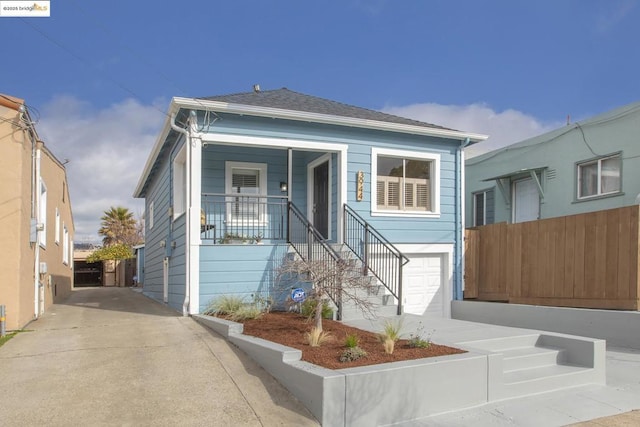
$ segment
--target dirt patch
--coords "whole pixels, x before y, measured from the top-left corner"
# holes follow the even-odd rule
[[[408,360],[464,353],[466,351],[432,343],[428,348],[410,348],[408,339],[402,339],[397,342],[393,354],[386,354],[382,345],[378,339],[377,334],[348,326],[342,323],[328,319],[323,320],[323,330],[331,333],[333,339],[319,347],[312,347],[305,342],[304,334],[312,328],[313,324],[307,318],[295,313],[267,313],[258,319],[244,321],[244,334],[257,337],[298,349],[302,351],[302,360],[330,369],[339,369]],[[354,361],[346,362],[341,362],[340,357],[345,349],[345,337],[350,334],[355,334],[359,339],[359,347],[367,352],[367,356]],[[402,331],[407,335],[413,331]]]

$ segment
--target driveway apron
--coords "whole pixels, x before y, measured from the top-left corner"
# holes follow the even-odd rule
[[[86,288],[75,290],[65,303],[55,305],[43,316],[0,348],[0,382],[4,391],[0,394],[0,425],[130,425],[239,426],[318,425],[309,412],[284,388],[252,360],[220,337],[189,318],[179,316],[176,312],[128,288]]]

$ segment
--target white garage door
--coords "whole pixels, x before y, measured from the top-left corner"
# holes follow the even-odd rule
[[[443,256],[439,254],[409,254],[410,261],[404,266],[403,275],[403,288],[404,312],[407,313],[421,315],[426,314],[440,317],[444,316],[444,304],[445,300],[443,278]]]

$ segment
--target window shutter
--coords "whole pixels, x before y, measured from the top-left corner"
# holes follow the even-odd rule
[[[425,184],[419,184],[421,183],[416,184],[416,196],[417,202],[416,207],[429,211],[431,210],[430,199],[431,201],[430,194],[430,186],[428,182]]]
[[[389,206],[396,207],[396,208],[400,206],[400,181],[395,182],[391,181],[387,181],[387,201],[386,205]]]
[[[257,193],[256,189],[258,189],[259,185],[259,171],[253,170],[234,169],[232,176],[232,187],[234,192],[243,193],[249,193],[253,194]]]

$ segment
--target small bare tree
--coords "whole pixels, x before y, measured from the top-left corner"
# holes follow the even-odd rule
[[[285,277],[296,277],[303,282],[311,282],[312,290],[307,298],[315,302],[314,318],[316,331],[322,332],[322,312],[324,303],[331,299],[336,303],[350,301],[368,317],[375,317],[375,305],[366,297],[372,293],[376,293],[378,286],[371,281],[371,276],[364,276],[356,260],[351,259],[305,260],[298,257],[292,259],[287,259],[279,269],[278,274],[279,282]]]

